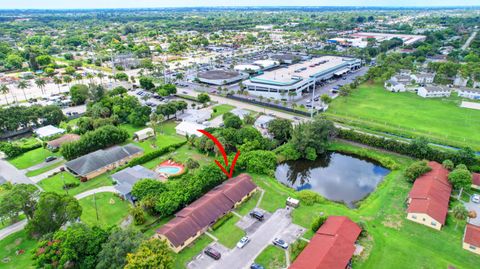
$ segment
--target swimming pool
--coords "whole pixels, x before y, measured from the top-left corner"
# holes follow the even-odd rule
[[[173,166],[161,166],[156,169],[157,174],[158,173],[165,173],[170,175],[177,174],[182,170],[181,167]]]

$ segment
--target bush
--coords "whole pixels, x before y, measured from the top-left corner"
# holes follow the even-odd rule
[[[215,230],[222,226],[223,224],[231,218],[233,217],[233,213],[232,212],[228,212],[228,213],[224,215],[224,216],[219,219],[211,226],[212,230]]]
[[[272,174],[276,166],[276,156],[273,152],[269,151],[259,150],[256,150],[241,154],[238,160],[238,166],[244,169],[248,172],[253,173],[268,175]]]
[[[140,225],[144,224],[146,220],[144,211],[141,206],[133,206],[131,207],[130,208],[130,215],[132,215],[134,222],[135,225]]]
[[[79,186],[81,184],[78,182],[68,182],[70,183],[65,183],[63,187],[64,190],[66,190],[74,188]]]
[[[318,229],[322,226],[327,219],[327,216],[316,216],[312,222],[311,226],[311,230],[315,233],[316,233]]]
[[[27,145],[23,145],[21,146],[13,143],[7,142],[0,142],[0,151],[4,153],[8,158],[13,158],[18,156],[26,152],[42,147],[42,144],[39,142]]]
[[[198,162],[195,160],[191,158],[188,158],[186,162],[186,167],[189,169],[195,169],[199,167],[200,166]]]
[[[450,171],[454,169],[454,164],[451,160],[447,159],[448,160],[444,160],[442,163],[443,167],[449,170]]]
[[[185,142],[181,142],[176,144],[165,147],[159,149],[145,154],[139,157],[134,158],[127,164],[116,169],[115,171],[119,171],[125,169],[125,168],[143,164],[156,158],[161,156],[166,153],[173,151],[187,143],[186,142],[185,140]]]
[[[274,152],[278,154],[280,160],[297,160],[301,158],[301,153],[297,150],[295,148],[292,143],[287,143],[277,148]]]
[[[308,206],[315,205],[313,204],[325,202],[324,201],[325,199],[317,193],[313,191],[309,190],[302,190],[297,193],[299,200],[304,204]]]
[[[290,254],[291,262],[293,262],[303,250],[308,244],[308,242],[299,239],[290,245],[290,250],[289,248]]]
[[[467,169],[459,168],[458,169],[458,165],[456,169],[449,173],[448,178],[449,182],[452,184],[455,189],[468,188],[471,186],[472,182],[472,177],[471,173]]]
[[[432,170],[428,165],[427,161],[423,160],[422,161],[418,161],[413,163],[404,171],[404,176],[409,180],[407,181],[413,182],[419,177],[424,174]]]

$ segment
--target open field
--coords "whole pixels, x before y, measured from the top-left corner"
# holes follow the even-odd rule
[[[177,124],[173,121],[167,121],[160,124],[156,131],[157,131],[156,141],[152,141],[152,139],[148,139],[144,141],[139,142],[137,141],[133,142],[131,138],[126,143],[132,143],[142,148],[146,154],[147,153],[153,151],[157,149],[181,142],[185,140],[185,138],[176,134],[175,127]],[[130,137],[133,137],[133,134],[138,131],[147,128],[145,127],[135,127],[129,124],[124,124],[119,127],[125,130],[129,133]]]
[[[285,251],[278,247],[272,246],[274,245],[270,245],[265,248],[255,260],[255,263],[257,263],[265,267],[266,268],[285,268],[286,264],[286,260]]]
[[[33,268],[32,263],[31,255],[30,251],[34,248],[36,244],[36,240],[28,239],[25,231],[19,231],[7,237],[0,241],[0,268],[3,269],[31,268]],[[16,251],[18,251],[23,249],[24,253],[16,256]],[[6,264],[2,260],[6,258],[10,260]]]
[[[97,193],[96,195],[92,195],[82,199],[78,201],[82,207],[83,211],[81,217],[82,222],[92,226],[98,226],[103,228],[107,228],[111,226],[119,226],[123,219],[128,216],[129,208],[129,203],[120,199],[112,193]],[[95,204],[98,211],[98,221],[97,218]]]
[[[447,98],[422,98],[413,93],[392,93],[383,89],[383,85],[376,83],[374,84],[363,84],[349,96],[336,98],[330,105],[329,109],[325,114],[333,120],[347,124],[374,130],[412,137],[423,136],[435,142],[455,146],[468,146],[480,151],[480,111],[471,109],[459,108],[460,98],[455,97]]]
[[[49,156],[59,156],[59,153],[54,153],[44,148],[39,148],[32,150],[22,154],[22,155],[9,159],[9,162],[17,168],[20,169],[25,169],[30,167],[41,163],[45,161],[45,159]]]
[[[112,185],[112,180],[109,178],[108,173],[101,175],[86,182],[82,182],[71,174],[67,172],[62,172],[43,180],[38,183],[46,191],[50,191],[64,194],[67,192],[63,188],[64,183],[63,182],[67,183],[78,182],[79,186],[72,188],[68,190],[68,194],[73,196],[86,191],[92,189],[104,186],[108,186]]]
[[[223,105],[218,105],[213,107],[214,112],[212,114],[211,119],[212,119],[218,116],[225,114],[225,113],[230,111],[234,109],[236,107],[226,104],[221,104]]]
[[[238,216],[234,215],[232,217],[225,222],[218,228],[214,231],[211,233],[216,237],[217,237],[220,243],[225,246],[231,249],[236,247],[237,242],[245,235],[244,231],[235,225],[240,219]]]

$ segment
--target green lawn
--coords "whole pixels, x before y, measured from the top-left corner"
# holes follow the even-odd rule
[[[234,210],[241,215],[245,216],[246,215],[252,210],[254,209],[261,195],[261,191],[256,191],[250,198],[237,208]]]
[[[218,228],[214,231],[211,234],[218,238],[219,242],[223,245],[231,249],[235,247],[239,240],[245,235],[244,231],[235,225],[240,219],[238,216],[234,215],[232,217],[225,222]]]
[[[89,225],[102,227],[107,228],[111,226],[118,226],[128,215],[129,207],[129,203],[120,199],[112,193],[97,193],[96,195],[92,195],[82,199],[79,202],[83,209],[81,217],[81,221]],[[97,216],[96,212],[98,212],[98,220]],[[95,199],[96,201],[96,208],[95,205]]]
[[[197,255],[208,245],[213,241],[211,238],[205,235],[203,235],[198,238],[191,244],[185,248],[179,253],[175,256],[175,263],[174,268],[177,269],[184,269],[186,268],[186,264],[190,261]]]
[[[212,162],[213,158],[199,152],[194,148],[188,145],[183,145],[183,146],[174,151],[164,155],[159,158],[154,159],[142,165],[148,169],[152,169],[162,162],[171,158],[172,158],[184,164],[189,157],[197,161],[201,165],[205,165]]]
[[[286,266],[286,257],[285,250],[279,248],[272,245],[268,245],[259,255],[255,260],[255,263],[259,264],[266,268],[267,269],[276,269],[285,268]]]
[[[367,252],[368,256],[355,259],[354,268],[406,268],[407,263],[409,268],[447,268],[449,264],[459,268],[476,268],[480,260],[478,256],[462,249],[461,245],[465,223],[460,221],[456,230],[454,218],[449,215],[446,226],[440,232],[406,220],[406,209],[404,203],[412,185],[403,178],[402,171],[412,160],[394,155],[371,150],[360,149],[354,145],[335,143],[332,148],[341,148],[343,152],[361,152],[364,156],[376,159],[387,159],[394,160],[399,168],[390,173],[371,195],[364,199],[356,209],[349,209],[345,205],[328,201],[310,206],[302,205],[294,210],[292,214],[294,223],[307,228],[307,233],[303,236],[310,239],[313,235],[309,228],[314,217],[322,212],[326,215],[345,215],[356,221],[362,221],[366,223],[372,246]],[[266,191],[260,207],[267,209],[271,212],[284,206],[286,196],[296,197],[296,192],[280,184],[273,178],[266,176],[252,175],[255,183]]]
[[[425,136],[438,143],[456,146],[469,146],[480,151],[480,110],[467,109],[459,107],[460,99],[456,97],[446,98],[422,98],[413,93],[392,93],[384,90],[382,84],[375,84],[363,84],[348,97],[338,97],[331,104],[326,114],[333,120],[347,124],[390,133],[411,136]]]
[[[230,111],[234,109],[236,107],[231,105],[225,104],[221,104],[223,105],[218,105],[213,107],[213,108],[215,112],[212,113],[211,118],[212,119],[218,116],[225,114],[225,113]]]
[[[142,148],[146,154],[147,153],[156,150],[156,149],[179,143],[185,140],[185,137],[180,136],[176,134],[175,127],[177,124],[173,121],[167,121],[161,124],[160,124],[156,131],[157,131],[156,139],[154,142],[150,139],[141,142],[133,141],[130,139],[125,143],[132,143]],[[135,127],[129,124],[123,124],[119,127],[125,130],[129,133],[130,137],[133,137],[133,134],[138,131],[148,127]]]
[[[45,173],[62,165],[66,162],[64,161],[60,161],[55,163],[44,167],[39,169],[30,171],[26,173],[27,178],[28,177],[31,177],[39,175]]]
[[[5,238],[0,241],[0,269],[33,268],[32,263],[32,256],[31,252],[34,248],[37,241],[28,239],[25,231],[19,231]],[[23,249],[24,253],[16,256],[16,251]],[[6,263],[3,262],[4,257],[10,259],[10,261]]]
[[[45,159],[49,156],[59,156],[59,153],[54,153],[44,148],[38,148],[33,150],[32,150],[14,158],[9,159],[9,162],[17,168],[20,169],[25,169],[30,167],[41,163],[45,161]]]
[[[43,180],[38,183],[45,191],[50,191],[60,193],[67,193],[63,188],[64,183],[63,182],[67,183],[74,182],[79,182],[79,186],[68,190],[68,194],[73,196],[91,189],[94,189],[103,186],[108,186],[112,185],[112,181],[109,177],[108,173],[101,175],[86,182],[80,182],[80,180],[68,172],[62,172]]]

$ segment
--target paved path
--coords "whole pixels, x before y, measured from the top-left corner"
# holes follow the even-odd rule
[[[11,225],[0,230],[0,240],[1,240],[10,235],[21,230],[26,226],[27,222],[27,220],[26,219]]]
[[[62,157],[58,157],[58,158],[50,162],[43,162],[39,164],[32,166],[22,170],[19,170],[25,173],[43,168],[54,164],[60,162],[64,160]]]
[[[101,193],[105,192],[118,193],[118,191],[113,187],[115,186],[104,186],[95,189],[89,190],[85,192],[79,194],[74,197],[77,199],[81,199],[92,195],[95,193]]]
[[[465,43],[461,48],[463,50],[467,49],[470,45],[472,41],[473,41],[476,36],[478,32],[479,31],[476,31],[472,32],[472,33]]]
[[[63,165],[60,166],[55,168],[39,175],[35,176],[29,177],[32,182],[37,183],[44,179],[45,179],[51,176],[56,173],[60,172],[63,167]]]
[[[8,181],[14,184],[18,184],[22,183],[29,184],[35,184],[29,178],[25,176],[25,174],[21,172],[21,171],[4,159],[0,159],[0,174]]]

